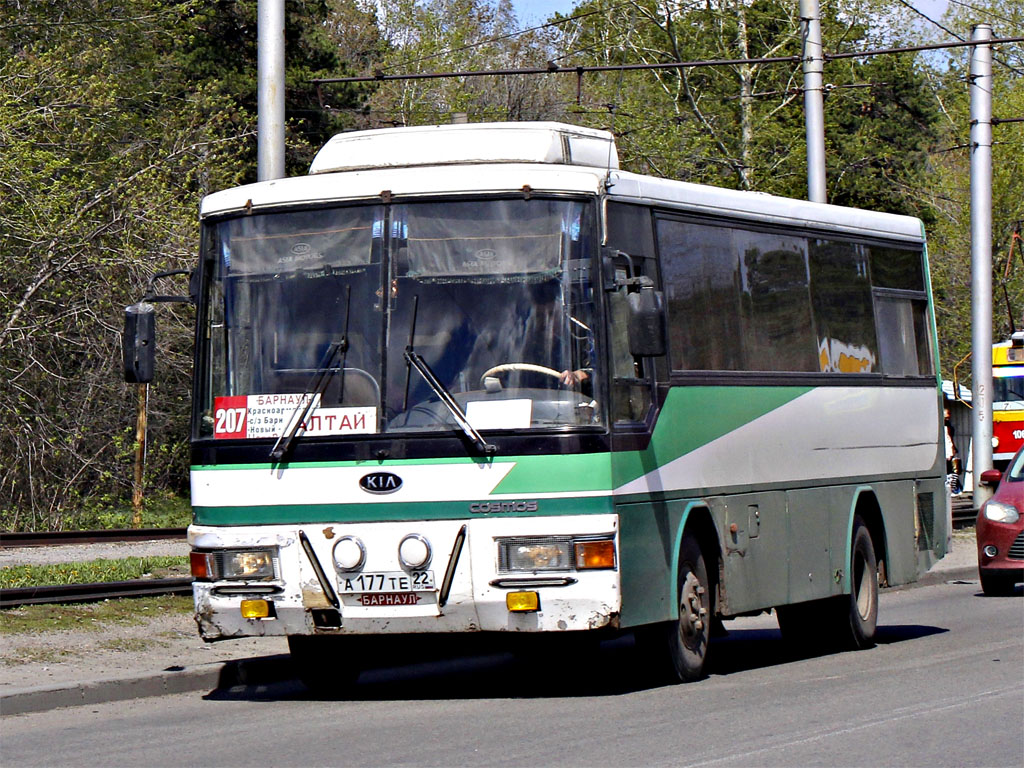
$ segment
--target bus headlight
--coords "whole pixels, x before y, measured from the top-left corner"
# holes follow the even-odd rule
[[[498,563],[500,572],[569,571],[591,569],[614,569],[616,564],[614,539],[605,537],[597,539],[590,537],[552,536],[548,537],[517,537],[498,540]]]
[[[344,536],[338,540],[333,549],[333,557],[336,569],[341,572],[351,572],[359,570],[364,564],[366,556],[366,550],[361,540],[353,536]]]
[[[403,567],[410,569],[417,569],[424,568],[431,559],[431,548],[426,538],[418,534],[409,534],[404,537],[400,543],[398,551],[399,560]]]
[[[216,581],[225,580],[268,581],[277,578],[278,548],[220,551],[218,552],[190,552],[191,569],[193,576],[198,579],[206,579]]]

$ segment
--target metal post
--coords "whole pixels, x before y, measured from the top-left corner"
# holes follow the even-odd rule
[[[971,42],[978,42],[971,49],[970,74],[971,203],[972,351],[972,450],[975,506],[979,505],[991,497],[991,489],[980,485],[978,481],[983,470],[992,468],[992,211],[992,45],[982,43],[992,39],[992,28],[982,23],[974,28]]]
[[[808,191],[808,200],[815,202],[826,202],[826,177],[823,100],[823,56],[819,4],[818,0],[800,0],[799,9],[803,30],[803,61]]]
[[[148,387],[148,383],[139,383],[137,395],[137,414],[136,447],[133,486],[132,503],[133,509],[132,528],[140,528],[142,523],[142,511],[144,496],[144,473],[147,443]]]
[[[284,158],[285,152],[285,73],[284,0],[258,0],[258,181],[281,178],[285,176]]]

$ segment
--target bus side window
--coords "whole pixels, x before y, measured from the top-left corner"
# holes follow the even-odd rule
[[[626,428],[644,423],[649,415],[653,401],[654,373],[658,366],[664,367],[665,357],[641,359],[631,356],[629,341],[629,315],[627,289],[623,287],[618,290],[605,292],[608,323],[609,357],[611,389],[611,417],[613,423]],[[610,248],[622,252],[614,262],[617,283],[626,279],[646,275],[654,281],[656,289],[660,289],[659,273],[656,267],[656,251],[651,207],[609,201],[607,210],[608,244]]]
[[[645,421],[652,402],[651,391],[652,383],[649,375],[645,375],[645,361],[634,357],[630,354],[628,292],[624,288],[608,294],[608,306],[613,422],[641,423]],[[625,268],[621,272],[625,278]]]

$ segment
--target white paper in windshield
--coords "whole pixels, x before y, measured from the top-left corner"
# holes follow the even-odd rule
[[[494,400],[472,401],[467,403],[466,416],[476,430],[529,428],[531,424],[533,400],[527,399],[508,399],[506,400]]]

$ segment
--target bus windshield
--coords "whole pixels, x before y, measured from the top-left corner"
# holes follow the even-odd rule
[[[241,216],[205,225],[204,253],[208,274],[205,302],[206,332],[202,334],[199,437],[232,438],[278,437],[305,401],[312,405],[301,433],[309,436],[452,430],[457,420],[443,401],[450,395],[477,430],[539,429],[599,425],[604,420],[594,394],[600,381],[591,265],[596,251],[592,205],[581,201],[515,198],[353,206]],[[433,385],[407,361],[410,351],[426,363],[435,380]]]

